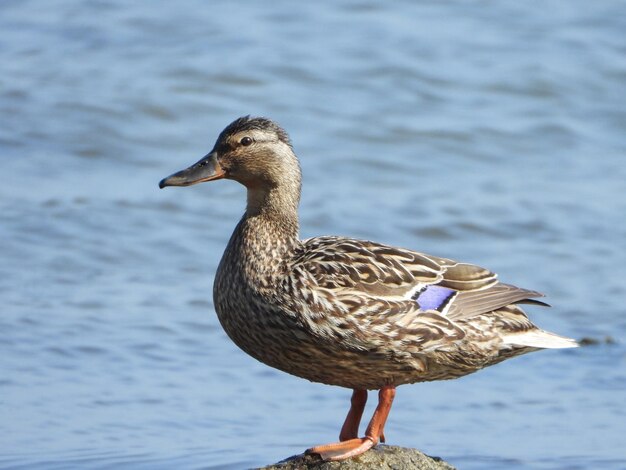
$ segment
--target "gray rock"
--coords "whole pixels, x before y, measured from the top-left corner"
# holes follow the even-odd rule
[[[306,470],[310,469],[321,470],[346,470],[369,469],[398,470],[455,470],[455,468],[438,457],[430,457],[415,449],[383,445],[379,445],[374,448],[355,458],[337,462],[323,462],[318,455],[307,455],[303,454],[294,456],[272,465],[260,468],[256,470]]]

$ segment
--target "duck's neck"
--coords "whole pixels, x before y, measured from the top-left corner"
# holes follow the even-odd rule
[[[244,215],[233,235],[229,248],[230,255],[239,258],[238,263],[247,273],[246,277],[264,279],[283,272],[293,253],[299,245],[298,198],[289,198],[287,192],[275,190],[258,191],[248,188],[248,204]]]
[[[250,216],[262,215],[277,218],[295,218],[297,224],[298,217],[299,191],[287,191],[279,185],[271,188],[248,188],[246,214]]]
[[[247,197],[247,205],[244,219],[247,219],[256,226],[264,226],[273,232],[272,236],[284,240],[293,239],[297,240],[299,235],[299,227],[298,210],[300,195],[300,187],[286,188],[279,186],[269,188],[248,188]]]

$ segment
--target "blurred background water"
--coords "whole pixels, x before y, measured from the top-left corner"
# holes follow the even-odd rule
[[[240,468],[269,463],[335,439],[348,407],[350,391],[311,383],[274,371],[246,356],[228,340],[218,324],[212,305],[212,279],[223,249],[244,207],[244,189],[231,181],[159,192],[157,181],[203,156],[225,124],[244,114],[263,115],[277,120],[290,132],[305,175],[301,212],[303,237],[325,234],[351,235],[477,263],[499,272],[502,280],[546,292],[553,309],[530,308],[530,314],[542,327],[577,338],[613,336],[615,344],[531,354],[456,381],[401,386],[386,429],[388,441],[440,456],[462,469],[626,469],[625,241],[626,237],[626,6],[625,2],[405,1],[231,2],[124,2],[120,0],[3,0],[0,4],[0,302],[0,468]]]

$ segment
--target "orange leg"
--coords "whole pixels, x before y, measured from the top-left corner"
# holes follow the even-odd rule
[[[379,392],[379,402],[363,438],[353,438],[341,442],[318,446],[309,449],[305,452],[319,454],[323,460],[342,460],[362,454],[377,444],[382,436],[384,440],[383,432],[385,423],[395,396],[395,387],[391,386],[385,386]],[[350,418],[350,412],[346,421]]]
[[[367,400],[367,390],[358,389],[354,389],[351,399],[351,407],[346,418],[341,430],[339,438],[340,441],[345,441],[358,437],[358,430],[362,416]]]

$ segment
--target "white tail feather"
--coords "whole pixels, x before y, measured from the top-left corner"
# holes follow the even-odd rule
[[[503,342],[509,345],[551,349],[564,348],[569,348],[578,347],[578,343],[574,340],[538,329],[520,333],[507,335],[503,337]]]

